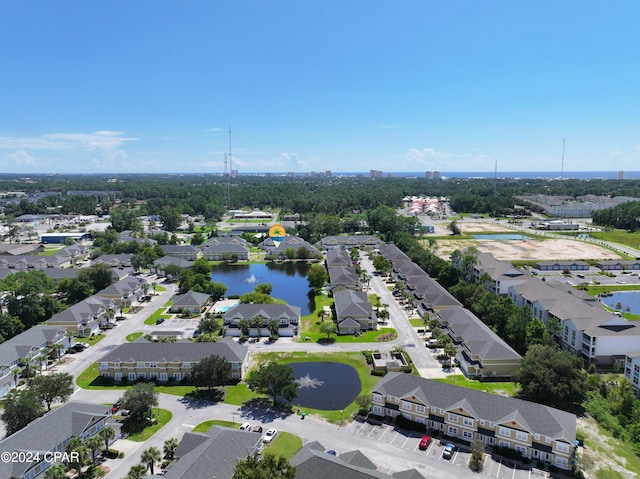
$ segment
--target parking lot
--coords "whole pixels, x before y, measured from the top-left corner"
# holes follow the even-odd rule
[[[471,454],[469,447],[456,444],[456,449],[451,459],[444,459],[443,454],[445,446],[448,442],[436,437],[432,439],[426,450],[420,450],[418,446],[423,435],[415,432],[403,430],[390,425],[373,422],[353,422],[351,426],[356,434],[383,442],[393,447],[413,452],[424,456],[425,462],[435,466],[437,462],[447,463],[451,465],[460,467],[467,471]],[[482,475],[499,479],[544,479],[550,477],[548,473],[541,471],[506,460],[501,460],[486,454]]]

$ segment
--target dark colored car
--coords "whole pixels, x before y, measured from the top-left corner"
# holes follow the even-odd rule
[[[456,446],[452,444],[447,444],[443,452],[443,458],[446,459],[451,459],[456,449]]]
[[[426,450],[430,443],[432,438],[428,435],[426,435],[422,437],[420,442],[419,445],[419,449],[422,450]]]
[[[164,322],[164,318],[159,318],[156,320],[156,324],[162,324]]]

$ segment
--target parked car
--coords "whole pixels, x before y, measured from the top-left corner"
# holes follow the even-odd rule
[[[156,325],[161,324],[164,322],[164,318],[161,317],[156,320]]]
[[[121,404],[121,400],[118,400],[112,405],[111,410],[111,414],[114,414],[120,410]]]
[[[336,456],[337,454],[335,450],[330,450],[332,449],[328,450],[327,449],[326,453],[333,456]]]
[[[262,440],[263,443],[271,443],[277,434],[278,431],[275,429],[269,429],[263,437]]]
[[[263,430],[262,426],[258,425],[256,425],[251,428],[252,433],[253,432],[258,433],[262,433],[263,431]]]
[[[450,443],[445,446],[445,448],[443,452],[443,458],[446,459],[451,459],[456,449],[456,445]]]
[[[240,430],[245,431],[251,431],[252,425],[249,423],[244,423],[240,426]]]
[[[201,333],[200,329],[196,329],[193,334],[193,338],[197,338],[199,337]]]
[[[432,438],[428,435],[426,435],[422,437],[420,442],[419,445],[419,449],[422,450],[426,450],[430,443]]]

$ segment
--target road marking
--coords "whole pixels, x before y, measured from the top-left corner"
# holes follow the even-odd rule
[[[186,424],[182,424],[182,426],[190,428],[193,428],[197,426],[194,425]]]
[[[363,423],[358,429],[357,433],[361,433],[360,432],[365,425],[367,425],[366,421],[365,423],[364,421]]]
[[[390,428],[386,428],[385,426],[384,431],[380,437],[377,439],[379,440],[383,439],[382,438]]]

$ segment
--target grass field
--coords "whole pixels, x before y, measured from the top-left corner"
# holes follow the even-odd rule
[[[145,318],[144,324],[149,325],[155,325],[157,320],[160,318],[166,319],[170,319],[172,316],[167,314],[163,314],[165,313],[165,308],[161,308],[161,309],[156,310],[153,314],[146,319]]]
[[[129,440],[137,442],[143,442],[147,440],[155,434],[159,430],[170,421],[172,417],[172,413],[170,411],[163,409],[154,408],[152,412],[154,419],[158,420],[156,424],[148,426],[141,431],[135,433],[131,433],[128,438]]]
[[[451,376],[444,378],[434,379],[437,381],[457,386],[495,394],[506,395],[514,397],[517,391],[517,385],[513,382],[487,382],[467,379],[463,374],[456,374],[455,376]]]
[[[201,433],[205,433],[214,425],[231,428],[238,428],[241,426],[241,422],[226,421],[222,420],[209,420],[199,424],[193,428],[191,432]]]
[[[302,447],[303,440],[298,436],[281,430],[273,441],[273,442],[265,447],[265,451],[268,451],[276,455],[282,456],[288,460],[290,460]]]
[[[133,342],[144,334],[143,332],[134,332],[136,333],[132,333],[126,336],[126,341],[129,342]]]
[[[598,239],[617,243],[640,249],[640,232],[629,233],[627,230],[611,230],[609,231],[593,232],[589,232],[591,237]]]

